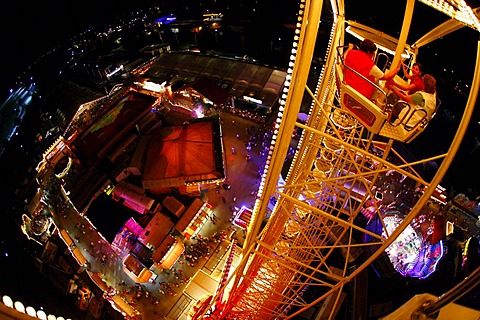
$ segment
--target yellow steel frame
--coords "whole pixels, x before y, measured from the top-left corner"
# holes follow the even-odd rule
[[[479,53],[477,53],[476,69],[464,115],[448,152],[414,162],[406,162],[393,148],[393,140],[383,139],[369,132],[351,117],[340,112],[337,96],[336,66],[338,62],[335,47],[343,44],[345,24],[344,1],[330,1],[335,19],[321,77],[315,90],[310,89],[307,85],[324,0],[309,0],[301,2],[298,25],[292,56],[292,67],[288,73],[284,99],[281,104],[265,173],[246,238],[242,261],[229,280],[230,291],[224,309],[220,313],[223,319],[291,319],[332,295],[336,305],[341,301],[336,293],[342,292],[343,287],[380,256],[423,209],[451,163],[459,147],[471,117],[480,87]],[[426,190],[407,214],[399,227],[392,234],[378,235],[358,224],[356,219],[362,214],[360,210],[367,199],[375,197],[372,191],[375,182],[383,175],[393,170]],[[276,186],[291,142],[292,132],[296,127],[303,130],[295,158],[283,187]],[[415,0],[408,0],[393,66],[400,57],[409,31]],[[414,169],[414,165],[437,159],[442,163],[432,181],[425,181]],[[306,92],[313,100],[307,124],[297,123],[297,117]],[[276,197],[276,204],[266,226],[261,230],[261,223],[265,218],[271,196]],[[314,285],[323,292],[313,300],[303,297],[304,290]],[[375,240],[365,244],[355,240],[354,233],[367,234]],[[332,119],[340,114],[349,127],[342,129]],[[442,7],[443,1],[421,1],[437,10]],[[467,15],[474,20],[464,24],[478,30],[478,16]],[[470,13],[464,2],[456,1],[457,10]],[[369,250],[370,255],[363,260],[358,258],[362,250]],[[378,154],[372,152],[372,147],[384,151]],[[377,214],[385,229],[381,213],[377,209]],[[357,265],[353,271],[349,268],[354,260]]]

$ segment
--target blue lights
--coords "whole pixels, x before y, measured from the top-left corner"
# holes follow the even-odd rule
[[[170,15],[164,16],[156,20],[155,23],[162,25],[167,25],[175,21],[176,21],[177,17],[172,14],[168,14]]]

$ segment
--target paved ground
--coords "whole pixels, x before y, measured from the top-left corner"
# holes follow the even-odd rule
[[[226,158],[226,182],[231,186],[230,190],[221,189],[217,190],[209,190],[206,195],[206,200],[213,205],[215,214],[220,222],[218,224],[210,227],[215,230],[229,224],[229,220],[234,213],[233,209],[245,206],[253,209],[256,193],[259,186],[260,178],[258,175],[259,169],[262,174],[266,159],[266,152],[260,154],[262,147],[262,138],[257,138],[256,142],[258,146],[252,146],[249,152],[244,144],[250,141],[251,135],[263,137],[263,133],[262,126],[252,121],[244,119],[226,112],[221,113],[221,114],[223,136]],[[251,132],[255,131],[257,134],[246,134],[246,128]],[[239,237],[239,243],[243,245],[243,238]],[[235,148],[235,153],[231,154],[232,147]],[[245,159],[250,154],[250,160]],[[269,147],[270,141],[266,141]],[[239,133],[239,138],[235,137]]]
[[[261,152],[264,147],[268,148],[270,144],[268,137],[264,137],[263,126],[250,120],[244,119],[227,112],[222,112],[220,116],[222,121],[223,139],[225,153],[227,178],[226,183],[230,184],[230,189],[216,188],[209,190],[203,194],[203,199],[211,205],[216,219],[208,221],[202,228],[199,234],[204,237],[208,237],[215,233],[219,233],[224,229],[229,235],[232,228],[237,229],[235,237],[238,241],[238,251],[243,244],[245,232],[231,223],[236,210],[242,206],[253,207],[260,180],[259,167],[262,173],[266,158],[266,152]],[[142,312],[142,319],[157,319],[161,317],[167,319],[186,319],[186,313],[194,301],[190,296],[183,294],[188,282],[179,281],[182,277],[190,280],[200,271],[217,280],[220,278],[226,251],[230,244],[230,239],[220,242],[211,243],[210,254],[207,258],[200,258],[192,267],[182,256],[170,271],[162,271],[154,283],[144,283],[140,286],[135,287],[135,283],[124,273],[120,255],[113,252],[103,239],[98,238],[96,248],[108,256],[105,266],[101,264],[98,257],[92,260],[90,267],[91,272],[100,272],[102,277],[109,286],[115,286],[128,303],[134,303],[135,308]],[[78,244],[85,256],[89,255],[89,242],[83,240]],[[85,239],[90,238],[89,222],[83,217],[78,218],[87,225]],[[167,293],[161,282],[172,285],[170,291],[173,295]],[[63,221],[71,227],[77,222],[69,218]],[[246,144],[253,140],[256,144],[252,143],[251,149],[247,150]],[[197,240],[189,240],[185,245],[192,245]],[[153,303],[152,297],[156,299],[158,303]],[[246,155],[250,155],[248,162]],[[125,285],[118,285],[124,281]],[[258,137],[254,141],[253,136]],[[262,142],[266,140],[262,148]]]
[[[245,133],[254,131],[263,137],[263,126],[252,121],[231,114],[227,112],[221,112],[224,148],[226,153],[227,181],[231,188],[227,190],[222,188],[210,190],[205,194],[205,200],[212,205],[214,213],[217,218],[215,224],[211,220],[203,227],[200,233],[203,237],[207,237],[215,232],[225,230],[232,225],[231,221],[236,209],[244,205],[253,209],[256,193],[260,179],[257,176],[258,168],[264,166],[266,159],[266,153],[261,154],[262,141],[257,139],[257,147],[252,146],[251,151],[247,150],[245,145],[250,139],[252,135]],[[170,298],[160,302],[160,308],[152,308],[151,313],[145,309],[144,319],[152,319],[151,316],[158,316],[161,312],[168,319],[186,319],[186,315],[179,316],[182,306],[181,302],[186,303],[184,295],[178,290],[179,294],[172,299]],[[219,277],[223,262],[217,265],[211,260],[217,260],[224,257],[223,253],[231,242],[227,241],[218,244],[218,250],[213,249],[209,260],[203,260],[194,268],[190,268],[184,264],[177,263],[174,268],[183,269],[183,273],[192,276],[199,269],[208,273],[211,265],[216,265],[217,269],[210,272],[213,277]],[[237,230],[236,235],[239,247],[243,245],[244,233],[240,228],[233,226]],[[246,161],[247,154],[251,156],[250,160]],[[230,152],[233,146],[235,153]],[[167,307],[167,314],[163,313]],[[161,309],[162,311],[155,311]]]
[[[198,260],[194,265],[190,265],[182,256],[170,270],[160,272],[155,282],[138,285],[126,275],[123,269],[122,255],[114,251],[105,239],[101,238],[88,219],[88,213],[84,216],[78,215],[74,209],[67,206],[60,206],[55,209],[59,228],[69,230],[70,235],[79,251],[88,261],[88,271],[99,275],[107,285],[116,288],[118,295],[141,312],[143,319],[186,319],[186,313],[198,297],[192,297],[183,293],[186,286],[200,270],[217,281],[221,276],[225,254],[230,244],[229,237],[222,242],[210,242],[210,256]],[[200,235],[206,237],[225,231],[228,235],[236,228],[235,238],[238,242],[238,251],[240,251],[244,241],[245,232],[232,224],[233,217],[236,211],[243,206],[253,208],[267,153],[270,143],[270,129],[265,136],[265,126],[225,111],[220,113],[223,137],[227,182],[231,189],[213,188],[202,194],[203,200],[209,203],[213,209],[215,221],[210,220],[201,228]],[[193,245],[197,240],[189,240],[186,245]],[[248,142],[251,142],[251,148],[247,148]],[[60,200],[54,202],[60,204],[64,202]],[[169,289],[164,288],[167,283]]]

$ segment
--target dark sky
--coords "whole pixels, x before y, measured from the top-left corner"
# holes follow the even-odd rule
[[[146,7],[154,1],[141,1],[140,5],[136,2],[121,2],[110,0],[92,1],[94,0],[73,1],[49,0],[28,2],[13,0],[1,0],[0,5],[1,18],[0,23],[1,62],[0,67],[0,96],[3,102],[6,92],[12,85],[15,78],[37,59],[41,55],[80,32],[91,26],[115,21],[116,18],[134,10],[136,5]]]

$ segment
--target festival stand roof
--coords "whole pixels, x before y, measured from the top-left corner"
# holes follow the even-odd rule
[[[189,207],[184,213],[174,227],[176,230],[183,234],[192,221],[195,217],[199,211],[205,204],[205,202],[199,198],[195,198],[193,202]]]
[[[111,148],[144,116],[148,113],[157,98],[134,91],[131,91],[112,106],[100,119],[96,121],[81,134],[73,143],[73,148],[77,157],[85,160],[93,158],[105,153]]]
[[[158,189],[181,186],[190,183],[213,180],[224,178],[224,168],[222,146],[222,141],[218,117],[195,119],[186,124],[179,126],[171,126],[159,128],[153,131],[151,135],[152,137],[149,149],[147,153],[145,168],[142,182],[143,188],[149,190],[153,193]]]
[[[185,85],[177,91],[180,91],[190,89],[194,90],[211,101],[216,105],[220,105],[226,103],[230,96],[228,92],[219,86],[215,81],[205,78],[200,78],[196,80]]]
[[[149,245],[154,247],[158,247],[167,236],[174,225],[169,219],[169,218],[161,213],[156,213],[147,226],[144,231],[139,237],[139,241],[146,246]]]
[[[225,85],[225,90],[228,94],[239,98],[244,96],[248,96],[262,101],[262,105],[270,108],[274,106],[282,92],[287,73],[285,71],[275,69],[269,66],[256,64],[239,59],[209,55],[195,54],[184,52],[170,52],[161,54],[143,76],[159,82],[169,81],[176,75],[188,76],[190,75],[199,78],[207,78],[215,82],[221,83]],[[209,99],[214,102],[211,98],[205,95]],[[198,91],[204,95],[205,92]]]

